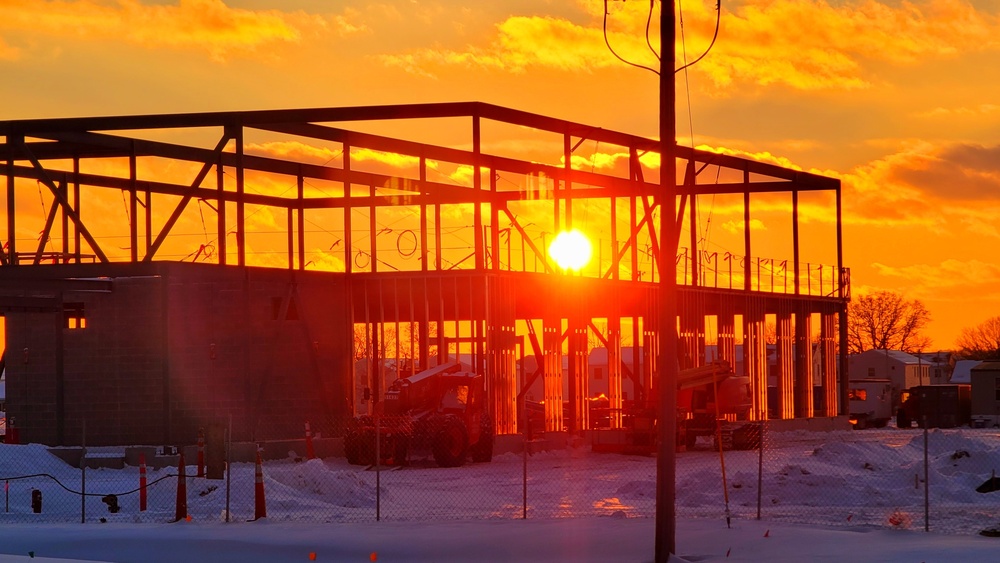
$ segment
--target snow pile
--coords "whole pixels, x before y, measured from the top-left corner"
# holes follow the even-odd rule
[[[361,478],[356,470],[332,470],[319,459],[314,459],[305,462],[281,465],[277,464],[269,465],[265,484],[269,489],[289,498],[303,497],[315,502],[321,502],[341,507],[354,508],[372,506],[375,501],[375,490],[366,480]]]

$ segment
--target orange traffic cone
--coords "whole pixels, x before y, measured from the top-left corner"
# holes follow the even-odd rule
[[[139,497],[140,511],[145,511],[147,508],[147,476],[145,458],[144,453],[139,453]]]
[[[179,521],[187,517],[187,507],[186,484],[185,466],[183,452],[182,450],[179,455],[177,495],[176,504],[175,521]]]
[[[199,427],[197,438],[197,477],[204,477],[204,448],[205,442],[203,429]]]
[[[262,462],[259,449],[256,457],[255,480],[255,515],[254,520],[266,517],[266,506],[262,468]]]
[[[305,423],[305,436],[307,459],[315,459],[316,455],[314,449],[311,428],[310,424],[307,420]]]

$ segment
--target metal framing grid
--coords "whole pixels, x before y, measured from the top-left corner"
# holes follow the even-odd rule
[[[573,378],[571,407],[577,405],[586,363],[579,350],[585,347],[590,311],[571,315],[525,298],[537,277],[560,277],[543,248],[526,233],[514,207],[521,203],[550,206],[553,232],[572,226],[574,202],[603,199],[609,205],[610,259],[591,280],[601,290],[632,294],[611,299],[607,340],[621,334],[620,315],[645,318],[642,340],[656,345],[655,303],[655,289],[656,267],[663,258],[658,242],[660,181],[647,181],[642,157],[659,154],[660,142],[655,140],[483,103],[456,103],[0,121],[0,170],[6,178],[6,251],[0,254],[0,269],[47,263],[115,262],[88,226],[88,209],[80,188],[119,190],[126,196],[129,263],[163,260],[162,249],[193,200],[206,204],[217,213],[215,264],[247,266],[247,206],[263,207],[285,217],[287,268],[306,270],[306,216],[319,210],[340,210],[344,272],[358,275],[354,319],[370,319],[378,309],[378,322],[399,322],[399,316],[386,312],[381,285],[403,273],[386,270],[376,240],[378,210],[401,206],[416,208],[419,218],[412,249],[419,255],[419,269],[404,274],[411,280],[463,272],[495,285],[455,297],[457,304],[478,292],[489,296],[491,306],[476,314],[468,340],[475,343],[483,366],[502,366],[503,401],[510,401],[514,322],[527,320],[534,339],[534,320],[544,320],[544,370],[546,397],[562,393],[553,382],[559,368],[550,357],[568,341]],[[704,355],[704,315],[716,314],[720,320],[720,349],[732,351],[733,312],[743,316],[745,337],[762,339],[764,315],[776,315],[782,364],[779,409],[782,416],[811,415],[812,398],[784,396],[789,386],[808,381],[794,369],[812,363],[810,357],[789,358],[793,341],[809,340],[807,322],[798,322],[793,332],[789,318],[822,314],[824,386],[836,378],[829,356],[833,318],[839,319],[840,373],[846,373],[846,305],[850,298],[849,271],[843,266],[840,180],[733,156],[677,146],[677,226],[688,218],[690,247],[677,256],[681,299],[690,297],[680,318],[680,336],[689,356]],[[744,255],[710,253],[698,248],[697,213],[699,198],[722,194],[743,194]],[[836,202],[836,265],[826,268],[800,262],[799,193],[832,192]],[[755,256],[751,242],[751,195],[791,193],[792,264]],[[458,118],[470,132],[465,150],[344,129],[353,122],[409,122]],[[559,143],[557,163],[540,163],[502,156],[484,148],[484,126],[495,124],[531,129]],[[248,151],[247,136],[264,134],[341,147],[341,157],[337,163],[318,164]],[[25,253],[18,248],[17,192],[27,179],[48,190],[51,202],[38,244]],[[471,213],[474,225],[471,246],[463,259],[443,263],[442,213],[455,205]],[[574,167],[574,152],[586,140],[628,153],[627,174],[617,175]],[[418,162],[413,177],[366,171],[352,165],[351,153],[359,149],[401,155]],[[140,176],[140,164],[150,158],[193,165],[197,172],[188,184]],[[502,238],[520,237],[521,251],[542,267],[541,275],[517,270],[509,257],[504,268]],[[266,194],[247,189],[247,174],[270,174],[298,187],[292,194]],[[471,169],[468,186],[428,180],[433,162]],[[355,214],[368,214],[368,247],[353,239]],[[305,185],[314,180],[341,186],[340,195],[308,194]],[[639,270],[640,240],[650,246],[652,270],[644,281]],[[752,358],[746,363],[759,371],[758,386],[766,385],[766,359]],[[116,174],[93,164],[111,158],[128,160]],[[539,180],[508,188],[497,180],[505,175]],[[572,407],[571,426],[585,424],[586,413]],[[623,365],[613,376],[619,381],[640,369]],[[182,129],[206,145],[178,142]],[[838,389],[841,410],[846,403],[846,377]],[[504,342],[503,351],[483,351],[485,343]],[[619,225],[627,214],[627,236],[618,241]],[[713,296],[727,305],[706,305],[703,292]],[[758,388],[760,413],[766,412],[766,393]],[[551,412],[546,425],[555,427],[562,413]],[[639,322],[632,322],[633,342],[640,343]],[[494,404],[499,413],[511,412],[511,404]],[[355,263],[359,251],[369,259],[361,268]],[[497,423],[515,428],[505,415]],[[744,349],[762,352],[757,341]],[[826,387],[827,405],[834,394]]]

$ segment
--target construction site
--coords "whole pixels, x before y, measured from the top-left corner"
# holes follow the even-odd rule
[[[545,432],[581,435],[594,428],[620,429],[632,422],[629,410],[650,404],[660,383],[660,264],[676,263],[679,368],[685,370],[724,361],[749,382],[749,420],[831,419],[846,414],[846,312],[851,279],[842,259],[840,180],[741,157],[677,145],[676,218],[663,215],[658,140],[483,103],[458,103],[0,121],[0,168],[6,180],[5,232],[0,262],[0,310],[4,316],[7,418],[22,442],[58,445],[194,444],[199,428],[226,425],[237,442],[301,438],[304,420],[332,437],[358,414],[373,413],[393,381],[455,359],[484,378],[485,406],[496,436],[524,432],[524,401],[534,384]],[[706,211],[717,199],[743,209],[734,236],[740,247],[725,252],[705,242]],[[580,268],[560,268],[548,250],[554,236],[574,228],[590,238],[592,259]],[[758,204],[772,212],[780,200],[787,229],[777,250],[754,229]],[[799,199],[825,203],[832,227],[824,237],[803,236]],[[537,150],[531,159],[494,140],[503,131],[516,131]],[[678,240],[662,245],[663,221],[676,221]],[[607,418],[593,421],[591,403],[600,395]],[[598,166],[598,155],[615,155],[612,165]]]

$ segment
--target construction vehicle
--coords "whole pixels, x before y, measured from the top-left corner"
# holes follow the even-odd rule
[[[412,454],[429,452],[440,467],[455,467],[463,465],[468,457],[475,462],[487,462],[492,460],[494,441],[494,428],[492,419],[485,410],[485,389],[483,375],[463,371],[459,362],[448,362],[393,381],[385,394],[384,401],[375,410],[375,416],[361,416],[354,419],[345,436],[345,454],[349,463],[357,465],[374,465],[376,461],[384,465],[405,465]]]
[[[861,430],[870,427],[881,428],[886,426],[893,414],[892,399],[892,385],[890,379],[862,379],[850,381],[848,393],[849,405],[849,419],[854,429]]]
[[[715,360],[703,366],[681,370],[678,375],[677,420],[678,444],[683,444],[689,449],[696,448],[698,437],[711,437],[721,440],[723,449],[751,449],[759,446],[759,426],[748,423],[752,407],[748,376],[736,376],[727,360]]]
[[[691,450],[697,446],[699,437],[710,437],[714,440],[720,440],[723,449],[751,449],[759,446],[759,426],[749,422],[752,405],[748,377],[735,375],[727,361],[717,360],[704,366],[681,370],[678,375],[677,414],[677,444]],[[656,400],[641,402],[626,402],[623,411],[624,434],[620,440],[614,437],[615,429],[595,431],[594,451],[607,451],[641,455],[653,455],[657,447],[657,417],[660,412]]]

